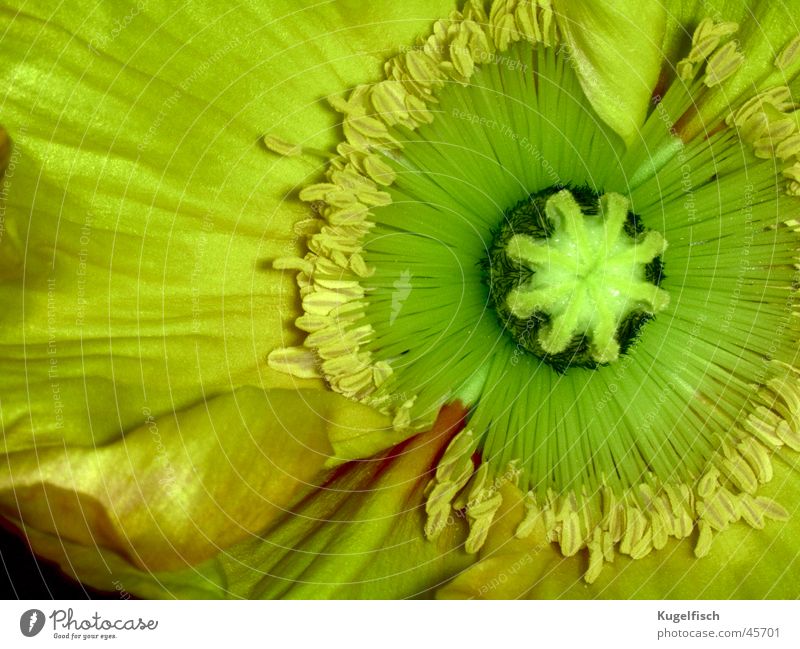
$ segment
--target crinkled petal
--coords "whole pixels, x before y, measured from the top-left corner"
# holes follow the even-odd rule
[[[4,89],[2,121],[15,144],[3,186],[7,202],[0,252],[0,361],[2,422],[11,450],[38,444],[109,441],[140,422],[142,407],[161,414],[243,385],[266,387],[322,387],[318,380],[298,381],[270,369],[265,361],[270,349],[300,340],[292,324],[298,312],[294,274],[271,269],[272,259],[301,252],[292,226],[308,213],[296,196],[298,187],[319,172],[314,158],[281,159],[265,151],[258,139],[269,131],[324,149],[338,140],[337,119],[323,97],[378,75],[389,44],[409,42],[450,4],[416,2],[399,7],[364,10],[360,2],[308,3],[280,1],[253,8],[214,1],[173,7],[155,3],[71,6],[6,9],[0,68]]]
[[[584,91],[599,115],[629,144],[634,140],[646,117],[652,93],[658,81],[662,58],[661,49],[666,22],[666,15],[662,2],[637,2],[633,0],[614,0],[610,2],[598,3],[591,0],[568,0],[556,4],[560,25],[570,50],[571,61],[579,76]]]
[[[110,592],[118,592],[121,599],[128,599],[133,596],[150,599],[217,599],[225,596],[219,585],[224,578],[214,560],[190,569],[157,573],[150,572],[137,568],[124,558],[114,552],[95,545],[87,545],[25,526],[19,521],[11,518],[11,524],[23,531],[33,551],[58,565],[66,574],[87,586]],[[44,572],[43,579],[47,581],[48,573]]]
[[[110,588],[101,566],[110,555],[143,585],[128,590],[153,593],[147,572],[202,562],[255,530],[263,530],[328,459],[328,440],[374,434],[384,420],[374,412],[324,391],[319,380],[298,381],[270,370],[265,361],[269,350],[300,339],[291,325],[298,313],[294,276],[271,269],[272,259],[301,252],[291,226],[308,215],[296,189],[320,172],[314,158],[283,159],[268,153],[258,141],[268,131],[323,150],[339,140],[337,119],[323,99],[379,74],[390,45],[409,42],[453,3],[423,2],[368,9],[358,2],[315,3],[279,0],[256,8],[215,1],[176,6],[153,3],[117,3],[91,7],[32,5],[2,9],[2,122],[13,142],[2,187],[3,228],[0,232],[0,415],[4,443],[3,508],[8,519],[25,528],[34,548],[89,584]],[[165,479],[164,457],[174,472],[174,487],[165,488]],[[290,390],[314,388],[314,395]]]

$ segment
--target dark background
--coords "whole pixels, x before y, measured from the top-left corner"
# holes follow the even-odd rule
[[[26,541],[18,534],[0,525],[0,599],[116,599],[120,596],[115,593],[104,593],[85,587],[64,575],[53,563],[36,558],[31,552]]]

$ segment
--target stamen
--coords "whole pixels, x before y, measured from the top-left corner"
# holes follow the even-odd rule
[[[785,86],[779,86],[760,92],[726,117],[726,125],[736,127],[740,138],[751,146],[756,157],[762,159],[778,159],[783,161],[796,162],[800,154],[800,136],[791,89]],[[783,176],[790,181],[785,185],[786,194],[793,196],[800,196],[800,184],[795,177],[794,165],[783,169]]]
[[[427,538],[434,539],[443,531],[452,512],[452,503],[456,496],[472,477],[474,467],[471,457],[477,445],[471,430],[467,429],[456,436],[450,443],[438,465],[435,477],[429,485],[429,493],[426,505],[427,521],[425,527],[425,534]]]
[[[311,350],[301,347],[292,347],[273,350],[268,357],[268,364],[274,370],[290,374],[298,378],[321,378],[317,357]]]
[[[706,70],[705,85],[710,88],[720,85],[724,81],[731,77],[744,63],[744,57],[742,53],[738,51],[736,42],[729,42],[722,47],[709,58]]]

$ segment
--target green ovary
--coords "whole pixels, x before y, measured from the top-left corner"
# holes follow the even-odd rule
[[[506,297],[506,308],[517,318],[532,320],[531,326],[524,328],[528,336],[536,335],[538,345],[546,355],[562,354],[576,339],[590,338],[589,357],[598,364],[605,364],[617,360],[621,350],[619,330],[623,322],[634,314],[653,315],[667,307],[669,295],[647,279],[646,267],[666,250],[666,242],[658,232],[651,232],[632,238],[625,231],[629,201],[619,194],[607,194],[599,200],[599,215],[585,215],[569,190],[564,190],[548,199],[545,210],[547,218],[554,228],[550,237],[537,239],[526,234],[513,235],[506,247],[506,254],[512,261],[526,266],[532,273],[530,281],[514,288]]]

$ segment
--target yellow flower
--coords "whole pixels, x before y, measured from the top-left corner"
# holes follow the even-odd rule
[[[2,56],[6,92],[2,120],[13,142],[4,179],[2,413],[6,460],[0,473],[3,516],[24,530],[34,549],[89,585],[147,596],[317,597],[508,596],[700,597],[797,595],[797,451],[798,419],[793,271],[797,213],[797,36],[783,10],[765,3],[735,9],[702,3],[670,13],[660,3],[508,2],[469,2],[459,14],[445,1],[369,7],[347,0],[325,5],[281,1],[247,11],[218,2],[176,11],[142,4],[40,16],[9,12]],[[559,441],[556,417],[564,417],[579,443]],[[567,403],[562,384],[572,390],[576,415],[556,411]],[[413,43],[439,18],[426,49]],[[460,264],[468,281],[442,282]],[[517,159],[516,189],[502,175]],[[529,131],[528,148],[507,134]]]

